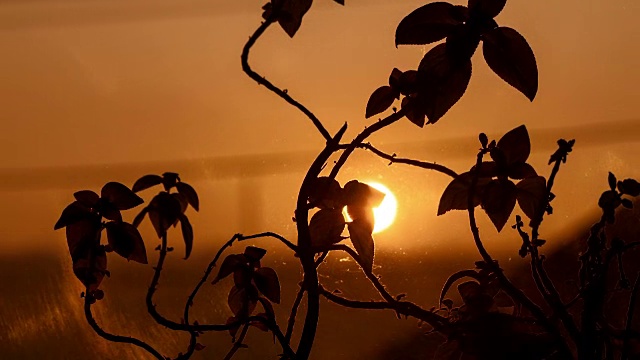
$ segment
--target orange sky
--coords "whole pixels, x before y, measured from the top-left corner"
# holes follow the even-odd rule
[[[1,168],[122,162],[309,149],[320,147],[323,141],[302,116],[244,76],[238,63],[242,44],[260,21],[260,1],[199,0],[123,1],[4,1],[0,2],[0,120],[4,126],[0,134]],[[640,3],[634,0],[510,1],[498,20],[500,24],[517,28],[529,41],[537,56],[540,73],[540,90],[533,104],[490,72],[478,51],[474,64],[474,75],[466,95],[439,124],[419,131],[405,120],[380,136],[381,141],[426,140],[490,130],[503,132],[523,122],[533,128],[638,118],[637,85],[640,81],[637,59],[640,51],[640,29],[635,25]],[[417,67],[424,49],[419,47],[394,48],[393,32],[400,19],[425,1],[349,0],[344,8],[328,0],[317,0],[298,34],[292,41],[280,29],[272,28],[253,51],[253,66],[309,106],[334,132],[343,121],[350,121],[352,133],[367,124],[363,117],[366,100],[373,89],[384,83],[394,65],[404,70]]]

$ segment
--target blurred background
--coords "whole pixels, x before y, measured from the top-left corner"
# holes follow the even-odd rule
[[[277,232],[296,242],[293,215],[296,194],[308,166],[324,143],[305,117],[241,73],[240,53],[245,41],[260,23],[263,0],[1,0],[0,7],[0,197],[0,357],[6,359],[78,359],[145,358],[129,345],[109,344],[93,333],[82,315],[81,283],[74,278],[63,231],[53,232],[53,225],[77,189],[99,190],[108,180],[132,185],[137,178],[148,173],[177,172],[200,193],[201,212],[189,214],[197,234],[191,259],[183,261],[180,240],[169,258],[156,299],[161,312],[177,320],[187,296],[219,247],[235,233]],[[462,173],[474,163],[479,131],[496,139],[519,124],[527,124],[533,144],[530,162],[543,175],[549,175],[548,160],[558,138],[576,139],[576,145],[556,182],[553,216],[545,220],[542,237],[549,241],[544,251],[552,256],[575,244],[590,222],[598,216],[597,200],[610,170],[620,178],[640,177],[638,167],[640,112],[638,101],[640,29],[635,25],[640,3],[633,0],[540,0],[534,2],[511,0],[497,21],[522,33],[536,53],[540,77],[540,90],[533,104],[497,77],[476,52],[472,80],[463,99],[438,123],[419,129],[405,119],[374,136],[370,142],[385,152],[440,163]],[[294,40],[274,25],[254,48],[250,60],[256,70],[310,108],[332,133],[348,121],[347,140],[375,120],[364,120],[365,105],[372,91],[387,82],[391,69],[414,70],[429,47],[394,47],[394,32],[399,21],[425,1],[348,0],[344,8],[328,0],[316,0]],[[354,178],[385,184],[399,200],[395,224],[377,236],[375,269],[392,293],[406,293],[408,299],[427,308],[436,305],[438,292],[447,275],[478,260],[463,211],[436,217],[437,202],[450,179],[440,174],[389,163],[361,150],[350,159],[338,179],[343,183]],[[367,312],[340,308],[323,300],[314,359],[408,359],[397,348],[429,345],[414,319],[397,320],[393,312]],[[110,257],[111,278],[102,283],[107,297],[95,307],[98,320],[108,331],[142,337],[171,357],[186,349],[187,336],[174,334],[153,324],[144,310],[144,295],[152,274],[157,240],[146,221],[141,228],[151,263],[146,266]],[[337,253],[320,268],[321,283],[352,298],[367,300],[377,298],[355,264]],[[284,325],[302,273],[297,260],[286,247],[266,239],[251,243],[270,250],[263,264],[278,269],[283,285],[283,302],[275,310]],[[487,246],[517,278],[529,264],[518,257],[518,235],[507,226],[499,235],[482,213],[479,226]],[[195,303],[194,318],[203,322],[224,322],[230,314],[225,301],[230,283],[223,282],[216,287],[206,286]],[[238,352],[237,359],[275,358],[279,351],[269,335],[251,329],[247,340],[251,347]],[[220,358],[232,346],[229,334],[203,335],[204,350],[195,358]],[[230,248],[229,253],[243,251],[243,244]],[[179,241],[179,231],[168,237]],[[154,190],[142,194],[148,201]],[[135,212],[124,215],[131,222]]]

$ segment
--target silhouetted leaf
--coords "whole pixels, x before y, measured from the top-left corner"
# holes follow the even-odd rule
[[[176,185],[178,192],[185,197],[189,204],[197,211],[199,211],[199,201],[198,196],[194,188],[188,184],[183,182],[178,182]]]
[[[278,17],[278,22],[286,33],[291,37],[293,37],[301,25],[303,17],[310,8],[312,4],[312,0],[272,0],[270,4],[265,5],[264,9],[263,18],[267,19],[271,16],[271,12],[281,6],[281,10]]]
[[[446,281],[441,291],[439,299],[440,306],[443,302],[443,300],[451,286],[457,281],[461,279],[466,277],[470,277],[479,281],[480,281],[480,276],[476,271],[472,270],[461,270],[451,275]]]
[[[232,337],[233,337],[233,341],[235,342],[235,337],[240,326],[241,325],[237,324],[229,329],[229,332]],[[235,317],[233,316],[228,318],[225,324],[228,325],[236,323],[239,320]]]
[[[506,0],[469,0],[468,7],[472,13],[478,12],[488,17],[493,18],[495,17],[502,11],[506,4]]]
[[[525,125],[522,125],[508,132],[498,141],[497,146],[502,152],[504,154],[506,162],[509,165],[520,162],[520,163],[524,163],[527,161],[531,148],[529,135]]]
[[[134,184],[132,188],[133,193],[134,192],[138,192],[144,190],[153,186],[158,185],[162,183],[162,177],[158,175],[145,175],[137,180]]]
[[[471,78],[472,68],[471,60],[459,61],[450,57],[447,53],[446,48],[446,44],[440,44],[430,50],[421,61],[418,72],[420,87],[417,99],[418,103],[428,118],[430,123],[436,123],[464,94]]]
[[[399,90],[401,78],[403,74],[404,73],[400,70],[396,68],[394,68],[391,73],[389,79],[389,86],[393,89],[397,91]]]
[[[185,197],[185,196],[180,193],[171,193],[171,197],[172,196],[180,203],[181,209],[181,213],[184,213],[187,209],[189,204]],[[174,223],[174,227],[176,225],[178,225]]]
[[[143,199],[138,196],[131,190],[123,184],[115,182],[109,182],[102,188],[101,193],[101,198],[108,201],[114,205],[118,210],[127,210],[139,205],[143,203]]]
[[[345,1],[343,0],[334,0],[335,2],[341,5],[345,5]]]
[[[158,236],[161,237],[167,232],[165,231],[174,224],[182,213],[180,201],[167,192],[161,192],[153,198],[148,207],[149,209],[149,216]]]
[[[106,201],[101,201],[98,208],[101,215],[105,218],[109,220],[116,221],[122,221],[122,217],[121,212],[117,209],[115,205],[110,202]]]
[[[331,245],[341,241],[342,240],[341,235],[345,226],[345,219],[341,209],[322,209],[315,213],[312,217],[309,224],[309,228],[311,239],[311,245],[314,247],[319,247]]]
[[[247,246],[244,251],[244,256],[251,262],[259,262],[265,255],[267,251],[267,250],[258,247],[252,246]]]
[[[441,215],[451,210],[468,210],[468,205],[469,189],[473,179],[473,175],[471,172],[467,172],[460,175],[450,182],[440,199],[437,215]],[[473,203],[474,207],[480,205],[482,194],[485,186],[489,183],[490,179],[484,178],[479,178],[476,187]]]
[[[90,216],[74,222],[66,226],[66,237],[69,250],[72,260],[75,260],[87,256],[87,252],[91,249],[99,245],[101,226],[100,219],[94,215],[90,215]]]
[[[107,261],[106,255],[103,249],[99,247],[94,247],[87,253],[85,257],[77,259],[73,261],[73,271],[75,275],[91,292],[97,290],[106,273]]]
[[[480,37],[476,29],[466,24],[461,24],[453,27],[451,34],[447,37],[446,44],[446,50],[448,55],[456,62],[461,62],[470,60],[479,45]]]
[[[94,192],[90,190],[84,190],[74,193],[74,198],[80,203],[84,206],[88,208],[93,208],[98,202],[100,198],[99,195]]]
[[[345,202],[347,206],[368,207],[373,208],[379,206],[385,197],[384,193],[368,185],[355,180],[352,180],[345,184],[344,189]]]
[[[616,186],[617,180],[615,175],[611,172],[609,172],[608,175],[608,181],[610,189],[614,191],[616,190]]]
[[[362,262],[365,271],[371,272],[374,259],[374,243],[372,235],[373,226],[360,218],[348,224],[348,228],[351,240],[357,253],[358,253]]]
[[[467,17],[467,9],[462,6],[455,6],[449,3],[443,2],[434,2],[423,6],[415,10],[404,18],[397,27],[395,38],[396,46],[401,45],[422,45],[442,40],[449,34],[454,26],[466,21]]]
[[[626,179],[617,183],[617,187],[620,192],[624,194],[629,195],[634,197],[640,195],[640,183],[633,179]]]
[[[483,35],[483,51],[486,62],[493,71],[506,82],[520,91],[532,101],[534,100],[538,89],[538,73],[535,55],[524,37],[515,30],[507,27],[499,27],[488,32]]]
[[[266,267],[261,267],[254,272],[254,280],[257,287],[259,291],[263,294],[271,301],[277,304],[281,303],[280,302],[280,293],[281,295],[279,279],[276,272],[272,268]]]
[[[518,180],[527,178],[536,177],[537,174],[534,168],[530,165],[526,163],[516,163],[509,166],[508,173],[508,177],[514,179]]]
[[[188,259],[192,250],[193,244],[193,239],[194,237],[192,225],[191,225],[187,216],[183,214],[180,214],[179,219],[181,226],[182,236],[185,243],[185,258],[183,259]]]
[[[382,86],[375,90],[370,97],[367,104],[365,118],[369,118],[382,112],[388,109],[399,96],[399,92],[395,90],[389,86]]]
[[[77,201],[76,200],[64,209],[60,217],[54,226],[54,230],[59,229],[84,219],[90,218],[92,215],[88,208],[87,208]]]
[[[397,88],[401,94],[408,95],[416,93],[418,90],[418,74],[417,70],[409,70],[402,73],[398,81]]]
[[[418,100],[414,98],[407,96],[402,101],[401,107],[406,110],[406,117],[413,123],[421,128],[424,127],[426,115],[421,107],[416,105]]]
[[[148,264],[145,246],[143,240],[136,227],[125,222],[119,222],[111,221],[106,224],[108,243],[115,252],[126,259],[138,262],[142,264]]]
[[[522,210],[529,219],[533,220],[541,213],[542,209],[546,202],[545,199],[547,194],[546,185],[546,179],[541,176],[525,178],[516,185],[517,189],[517,202]]]
[[[314,206],[316,206],[322,209],[342,208],[344,205],[343,191],[339,183],[334,179],[327,177],[317,177],[312,183],[309,193],[309,202]]]
[[[482,198],[481,205],[499,232],[500,232],[508,220],[516,204],[517,192],[516,186],[510,180],[492,180],[486,187]]]
[[[145,207],[137,214],[132,223],[133,226],[138,227],[143,220],[144,218],[147,214],[149,210],[148,207]]]
[[[235,316],[241,318],[249,316],[254,310],[256,306],[257,302],[257,291],[253,285],[240,289],[235,286],[231,287],[228,297],[228,304],[231,310]]]
[[[221,280],[225,278],[244,265],[248,262],[246,256],[239,254],[233,254],[227,256],[224,260],[217,275],[211,283],[214,284]]]

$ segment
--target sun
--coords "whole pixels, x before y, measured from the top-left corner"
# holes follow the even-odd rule
[[[395,220],[397,209],[397,201],[394,195],[385,185],[375,182],[366,182],[366,184],[385,194],[385,197],[379,206],[373,209],[375,223],[373,231],[374,234],[382,232],[391,226]],[[344,214],[348,221],[352,221],[345,209]]]

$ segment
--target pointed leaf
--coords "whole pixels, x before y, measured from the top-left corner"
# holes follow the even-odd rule
[[[280,302],[280,297],[281,293],[279,280],[276,272],[272,268],[266,267],[261,267],[254,272],[254,280],[257,287],[259,291],[263,294],[271,301],[277,304],[281,303]]]
[[[265,255],[267,251],[264,249],[258,247],[252,246],[247,246],[244,251],[244,256],[251,262],[259,262]]]
[[[138,227],[143,220],[144,218],[147,214],[149,210],[148,207],[146,207],[142,209],[134,219],[134,220],[132,223],[133,226]]]
[[[167,192],[161,192],[153,198],[148,207],[149,209],[149,217],[159,238],[162,237],[166,232],[178,219],[182,213],[181,204],[177,199]]]
[[[312,0],[272,0],[271,5],[266,7],[263,17],[266,19],[271,16],[271,11],[275,8],[282,6],[278,18],[278,22],[286,33],[291,37],[294,36],[300,27],[304,16],[310,8],[312,4]]]
[[[110,202],[106,201],[100,201],[99,204],[98,209],[101,215],[105,218],[109,220],[116,221],[122,221],[122,216],[120,210],[117,209],[115,205]]]
[[[406,117],[413,123],[421,128],[425,126],[425,118],[426,116],[424,111],[421,106],[415,105],[420,101],[416,98],[406,96],[402,101],[401,108],[406,110]]]
[[[179,219],[181,226],[182,236],[185,243],[185,249],[186,253],[184,259],[188,259],[192,250],[193,244],[193,239],[194,237],[192,225],[191,225],[187,216],[181,213]]]
[[[252,285],[245,288],[238,288],[235,286],[231,287],[228,297],[228,304],[231,310],[236,317],[244,318],[251,315],[254,310],[256,306],[257,302],[254,298],[256,296],[252,293],[258,293]]]
[[[243,255],[239,254],[233,254],[227,256],[224,260],[217,275],[211,283],[214,284],[230,275],[235,271],[243,266],[246,266],[247,262],[247,258]]]
[[[374,208],[379,206],[385,197],[384,193],[368,185],[355,180],[352,180],[345,184],[344,189],[345,202],[347,206],[368,207]]]
[[[343,189],[337,181],[328,177],[317,177],[312,183],[309,193],[309,202],[314,206],[316,206],[322,209],[331,208],[342,208],[344,205]]]
[[[100,219],[94,215],[72,223],[66,226],[66,235],[68,247],[72,260],[75,260],[86,256],[87,252],[91,249],[99,245],[100,239],[101,226]]]
[[[93,291],[97,290],[106,273],[107,263],[107,258],[104,250],[100,247],[96,246],[87,252],[84,257],[73,260],[73,271],[76,277],[87,287],[89,291]]]
[[[184,213],[187,209],[189,204],[186,198],[183,194],[179,193],[171,193],[171,197],[172,195],[180,204],[181,208],[181,212]]]
[[[393,103],[399,95],[399,92],[395,90],[389,86],[381,86],[373,92],[369,99],[366,108],[365,118],[369,118],[383,112],[389,108]]]
[[[199,201],[198,196],[194,188],[188,184],[183,182],[178,182],[176,185],[178,192],[184,196],[188,202],[194,209],[194,210],[199,211]]]
[[[421,62],[418,71],[420,87],[417,99],[418,103],[428,118],[430,123],[436,123],[462,97],[466,90],[470,80],[472,71],[471,59],[461,61],[454,59],[447,54],[446,44],[440,44],[430,50],[425,56]]]
[[[101,193],[101,198],[108,201],[114,205],[119,210],[127,210],[139,205],[143,203],[143,200],[131,190],[123,184],[116,182],[109,182],[102,188]]]
[[[526,163],[516,163],[508,167],[508,177],[514,179],[520,180],[521,179],[529,178],[538,176],[534,168],[530,165]]]
[[[74,198],[80,203],[84,206],[88,208],[93,208],[97,203],[100,198],[99,195],[94,192],[90,190],[84,190],[74,193]]]
[[[134,184],[132,188],[133,193],[134,192],[138,192],[149,188],[153,186],[161,184],[163,180],[161,176],[157,175],[145,175],[137,180]]]
[[[312,216],[309,224],[309,228],[311,239],[311,245],[314,247],[319,247],[326,246],[340,242],[342,240],[341,235],[344,230],[346,221],[342,212],[341,209],[321,209]]]
[[[64,209],[60,217],[54,226],[54,231],[84,219],[90,218],[92,215],[88,208],[87,208],[77,201],[76,200]]]
[[[341,5],[345,5],[345,1],[343,0],[334,0],[335,2]]]
[[[142,264],[148,264],[146,250],[143,240],[136,227],[125,222],[117,222],[111,221],[106,224],[108,243],[116,253],[128,260],[136,261]]]
[[[488,17],[493,18],[495,17],[502,11],[506,4],[506,0],[469,0],[468,5],[469,10],[473,13],[476,12],[480,13]]]
[[[498,231],[500,232],[508,220],[515,206],[517,197],[517,188],[510,180],[494,180],[486,186],[482,199],[481,205],[491,220]]]
[[[483,51],[485,60],[491,69],[501,78],[506,82],[524,94],[529,100],[533,101],[536,95],[538,88],[538,71],[535,56],[532,50],[524,37],[515,30],[507,27],[499,27],[488,32],[483,35]]]
[[[517,201],[521,209],[530,220],[533,220],[542,213],[542,207],[546,205],[545,198],[547,196],[546,179],[540,175],[535,177],[525,178],[516,185],[517,189]]]
[[[440,199],[437,215],[442,215],[451,210],[468,210],[468,205],[469,189],[473,179],[473,175],[470,171],[459,175],[448,185]],[[490,182],[490,178],[479,178],[476,187],[473,203],[474,207],[480,205],[483,191],[484,193],[484,188]]]
[[[423,6],[415,10],[404,18],[397,27],[395,38],[396,46],[401,45],[422,45],[432,43],[444,39],[451,31],[454,26],[460,24],[466,20],[467,16],[467,9],[462,6],[455,6],[449,3],[443,2],[434,2]]]
[[[635,197],[639,195],[640,195],[640,183],[633,179],[629,178],[622,181],[619,181],[617,184],[618,189],[621,193]]]
[[[357,253],[360,257],[364,270],[371,273],[374,259],[374,243],[372,235],[373,226],[362,220],[358,219],[348,224],[348,228],[351,240]]]
[[[511,165],[517,163],[523,163],[527,161],[531,148],[529,135],[525,124],[509,131],[498,141],[497,146],[502,152],[504,155],[507,165]]]

